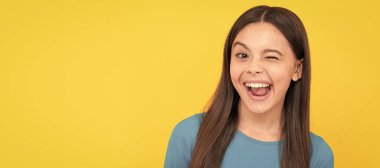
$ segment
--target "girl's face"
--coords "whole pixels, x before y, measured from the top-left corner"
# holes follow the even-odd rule
[[[278,29],[269,23],[263,22],[253,23],[247,25],[239,32],[234,41],[232,46],[230,72],[232,82],[240,97],[239,107],[241,110],[248,111],[258,114],[276,111],[282,111],[285,95],[289,87],[291,80],[297,81],[301,76],[302,68],[302,62],[297,60],[287,40]]]

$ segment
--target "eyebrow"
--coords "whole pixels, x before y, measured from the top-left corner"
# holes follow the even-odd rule
[[[233,49],[236,45],[239,45],[246,49],[247,50],[251,51],[250,50],[249,47],[245,44],[241,42],[237,41],[232,45]],[[281,56],[283,56],[283,54],[279,51],[275,49],[266,49],[265,48],[264,53],[269,52],[273,52],[277,53]]]
[[[232,46],[233,49],[236,45],[240,45],[244,48],[248,50],[250,50],[246,44],[242,43],[243,42],[236,41]]]
[[[283,56],[283,55],[280,51],[273,49],[266,49],[265,48],[264,53],[267,52],[273,52],[277,53],[281,56]]]

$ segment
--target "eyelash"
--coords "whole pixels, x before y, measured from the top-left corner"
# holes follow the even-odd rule
[[[278,58],[273,56],[270,56],[266,57],[266,58],[278,60]]]
[[[243,53],[237,53],[236,56],[237,57],[240,59],[244,59],[248,57],[248,55]],[[245,55],[246,57],[245,58],[241,58],[240,55]]]
[[[237,53],[236,56],[237,57],[240,59],[245,59],[249,56],[247,54],[241,53]],[[278,58],[273,56],[268,56],[264,58],[279,60],[278,59]],[[245,57],[243,58],[240,57],[240,55],[245,55]]]

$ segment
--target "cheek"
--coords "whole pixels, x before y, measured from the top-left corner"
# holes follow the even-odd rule
[[[235,83],[237,83],[238,82],[240,77],[243,72],[243,66],[241,65],[239,65],[233,62],[231,62],[230,70],[231,80]]]
[[[285,93],[288,88],[292,77],[292,69],[288,67],[284,66],[276,66],[278,67],[273,66],[268,70],[271,77],[274,83],[278,89],[284,90]]]

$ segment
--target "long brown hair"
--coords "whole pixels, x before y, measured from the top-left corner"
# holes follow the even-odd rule
[[[237,121],[238,117],[237,108],[240,97],[234,87],[231,80],[230,71],[231,46],[239,31],[244,28],[247,24],[257,22],[265,22],[270,23],[280,30],[289,43],[298,60],[303,59],[302,74],[302,78],[297,81],[292,81],[287,91],[285,98],[283,112],[285,122],[281,132],[284,139],[282,146],[281,165],[282,168],[308,168],[310,163],[311,155],[311,143],[309,131],[309,116],[311,71],[309,46],[306,31],[301,21],[296,14],[287,9],[280,7],[271,7],[263,5],[251,8],[242,14],[237,20],[232,27],[225,42],[223,58],[223,64],[221,77],[216,90],[205,108],[207,112],[199,129],[190,164],[190,168],[216,168],[220,167],[226,150],[233,137],[237,127]]]

